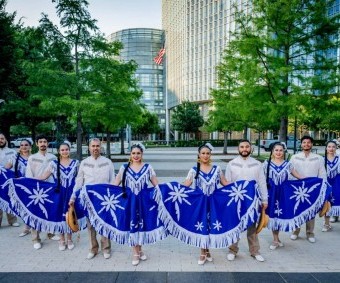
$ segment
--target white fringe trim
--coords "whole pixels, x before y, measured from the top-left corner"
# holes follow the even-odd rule
[[[112,240],[121,245],[129,244],[129,246],[143,245],[148,244],[152,244],[158,241],[165,239],[168,235],[166,231],[163,226],[159,227],[152,231],[130,233],[130,231],[122,231],[109,225],[97,215],[96,211],[89,197],[84,186],[80,193],[80,197],[81,203],[87,210],[89,220],[91,224],[99,234]]]
[[[222,234],[216,234],[202,235],[194,233],[185,229],[177,224],[173,219],[167,210],[162,200],[162,196],[159,187],[155,191],[154,199],[158,204],[158,216],[164,225],[171,235],[186,244],[200,248],[214,248],[218,249],[221,248],[225,248],[238,241],[240,237],[241,232],[247,229],[248,225],[249,217],[251,221],[255,222],[255,213],[257,213],[258,203],[258,198],[256,194],[255,195],[253,203],[249,208],[246,214],[240,219],[240,224],[233,229]]]
[[[340,216],[340,206],[332,206],[330,210],[326,215],[329,216]]]

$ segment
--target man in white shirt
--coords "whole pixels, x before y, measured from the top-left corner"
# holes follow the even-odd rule
[[[255,180],[259,187],[259,189],[262,205],[265,209],[268,204],[268,194],[265,176],[261,163],[250,156],[252,149],[251,143],[247,140],[241,140],[238,147],[239,156],[230,161],[227,165],[226,169],[225,176],[228,182],[233,182],[241,180]],[[247,237],[248,241],[249,251],[252,257],[254,257],[257,261],[262,262],[265,260],[259,252],[260,248],[258,237],[256,233],[256,223],[247,228]],[[238,242],[229,246],[229,252],[226,258],[230,261],[234,260],[239,250]]]
[[[56,159],[55,155],[47,152],[48,146],[48,142],[46,136],[41,135],[36,138],[36,144],[38,148],[38,152],[31,155],[28,159],[25,175],[25,177],[30,178],[37,178],[43,176],[46,172],[47,169],[50,162]],[[41,241],[38,230],[31,229],[33,244],[34,249],[38,249],[42,248]],[[51,176],[44,181],[53,182],[53,177]],[[49,233],[49,237],[53,239],[53,235]],[[59,237],[56,236],[54,239],[57,240]]]
[[[298,173],[300,175],[304,177],[317,177],[327,180],[327,174],[325,169],[324,160],[320,155],[312,153],[313,142],[313,138],[309,136],[303,136],[301,139],[301,147],[302,151],[292,156],[290,160],[294,168]],[[314,234],[315,218],[306,223],[306,234],[307,238],[310,243],[315,243],[316,239]],[[300,227],[294,231],[292,235],[290,236],[291,240],[296,240],[298,237],[300,231]]]
[[[78,174],[77,174],[75,187],[69,203],[71,206],[74,202],[76,197],[76,192],[80,189],[85,185],[100,184],[109,184],[113,183],[115,175],[114,170],[113,162],[109,159],[100,155],[101,147],[101,143],[99,139],[95,138],[90,140],[89,146],[89,150],[91,155],[85,159],[80,163]],[[91,247],[86,259],[92,259],[98,254],[99,246],[96,236],[96,231],[87,219],[87,224],[89,235]],[[101,239],[101,248],[105,259],[109,259],[111,255],[111,244],[109,239],[102,236]]]
[[[16,151],[12,149],[8,148],[8,142],[4,134],[0,133],[0,166],[3,167],[16,155]],[[14,227],[18,227],[20,223],[17,223],[17,217],[14,215],[7,213],[7,220],[9,225]],[[1,227],[3,215],[3,211],[1,209],[0,211],[0,227]]]

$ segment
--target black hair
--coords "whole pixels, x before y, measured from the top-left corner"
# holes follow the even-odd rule
[[[300,140],[302,144],[303,140],[307,139],[311,141],[311,143],[314,143],[314,139],[310,136],[307,135],[303,136]]]
[[[16,160],[15,159],[14,174],[15,178],[18,178],[19,177],[18,166],[20,155],[20,153],[17,153]]]
[[[130,166],[130,162],[131,164],[130,160],[129,160],[125,168],[124,169],[122,177],[122,187],[123,193],[122,197],[125,198],[127,197],[126,190],[126,186],[125,181],[126,183],[126,177],[127,171]]]
[[[325,155],[324,155],[325,157],[324,164],[326,172],[327,174],[327,159],[328,161],[327,154],[327,147],[329,143],[334,143],[337,148],[337,143],[335,141],[331,140],[329,141],[327,141],[325,147]]]
[[[44,139],[48,141],[48,139],[46,135],[40,134],[42,135],[38,135],[36,138],[36,142],[37,142],[41,139]]]
[[[135,148],[136,148],[140,149],[143,154],[143,150],[142,146],[138,144],[135,144],[131,146],[131,151]]]
[[[241,139],[238,144],[238,147],[241,143],[245,142],[249,143],[250,146],[252,146],[251,142],[247,139]]]

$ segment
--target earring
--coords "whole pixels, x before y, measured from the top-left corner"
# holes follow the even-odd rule
[[[201,162],[199,157],[197,160],[197,163],[200,163]]]
[[[209,157],[208,164],[211,164],[212,162],[212,161]]]
[[[128,162],[131,163],[132,163],[132,159],[130,155]]]

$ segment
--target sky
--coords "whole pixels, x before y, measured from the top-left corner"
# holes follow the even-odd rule
[[[89,4],[88,9],[92,18],[97,20],[97,25],[102,33],[103,33],[107,36],[112,33],[123,29],[132,28],[154,28],[161,29],[161,4],[162,0],[88,0]],[[10,13],[16,11],[17,15],[16,19],[17,21],[21,18],[25,26],[38,26],[42,13],[48,14],[49,18],[57,25],[59,22],[56,14],[54,5],[51,0],[7,0],[6,11]]]

